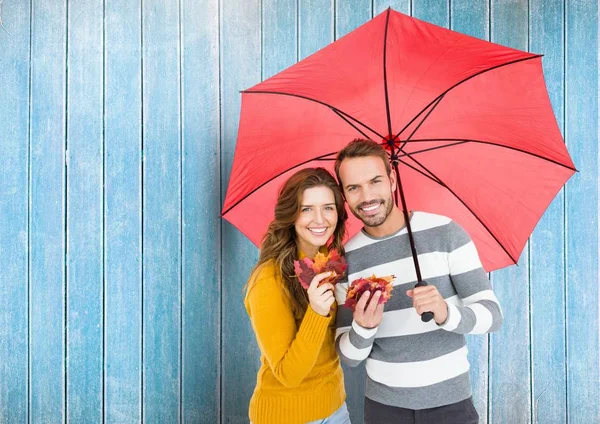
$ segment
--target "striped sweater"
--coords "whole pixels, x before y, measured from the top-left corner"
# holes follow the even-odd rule
[[[406,227],[387,237],[374,238],[362,230],[345,245],[348,267],[347,278],[336,285],[335,295],[338,304],[344,304],[348,283],[359,277],[396,275],[391,299],[386,303],[382,323],[375,329],[365,329],[353,321],[351,309],[339,307],[336,322],[336,349],[342,361],[348,366],[356,366],[366,359],[367,382],[365,396],[377,402],[388,405],[418,410],[446,405],[470,398],[471,391],[465,334],[484,334],[499,329],[503,319],[500,306],[481,263],[474,244],[466,232],[450,218],[423,212],[413,212],[411,223],[423,279],[436,287],[448,304],[448,318],[444,324],[438,325],[433,320],[425,324],[412,306],[412,299],[406,295],[406,291],[413,288],[417,280]]]

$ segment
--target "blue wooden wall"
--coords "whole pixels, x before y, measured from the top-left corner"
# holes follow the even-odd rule
[[[257,249],[219,216],[233,158],[240,107],[239,91],[271,76],[345,34],[390,6],[426,21],[520,49],[544,54],[545,76],[558,122],[579,171],[548,209],[523,252],[519,265],[490,275],[506,316],[501,332],[469,339],[475,402],[483,423],[595,423],[600,422],[598,216],[598,3],[592,0],[147,0],[136,2],[121,0],[0,0],[0,261],[0,423],[130,423],[247,423],[247,407],[255,382],[259,353],[243,306],[241,289],[257,256]],[[348,401],[354,423],[361,423],[364,368],[346,370]]]

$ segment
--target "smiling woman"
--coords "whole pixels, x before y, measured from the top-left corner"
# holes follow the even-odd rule
[[[337,223],[338,217],[334,193],[331,189],[325,186],[318,186],[312,188],[306,189],[302,194],[300,210],[294,224],[296,232],[297,240],[300,250],[310,257],[314,257],[317,253],[320,247],[324,246],[334,232]]]
[[[342,244],[347,216],[341,191],[332,175],[323,168],[309,168],[297,172],[288,179],[280,190],[275,209],[275,217],[263,239],[259,260],[248,281],[245,304],[261,353],[261,366],[258,372],[257,383],[249,406],[249,418],[255,424],[280,423],[302,423],[326,419],[332,424],[349,423],[342,369],[334,346],[335,318],[337,310],[333,293],[333,285],[329,283],[319,284],[329,273],[316,274],[306,291],[294,274],[294,260],[315,257],[319,251],[324,253],[334,249],[343,254]]]

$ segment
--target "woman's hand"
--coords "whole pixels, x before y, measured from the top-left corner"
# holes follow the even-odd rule
[[[319,315],[326,316],[329,314],[331,306],[335,301],[333,290],[334,288],[332,284],[328,283],[319,286],[320,282],[331,275],[331,272],[326,272],[315,275],[307,291],[311,308]]]

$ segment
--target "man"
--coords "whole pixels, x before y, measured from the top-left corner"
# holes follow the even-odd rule
[[[353,312],[346,308],[338,309],[336,339],[336,348],[342,361],[350,366],[356,366],[366,359],[367,382],[364,415],[365,423],[433,422],[438,423],[478,423],[478,416],[472,402],[465,334],[484,334],[498,329],[502,322],[502,312],[470,237],[460,226],[447,217],[416,211],[409,214],[423,279],[429,283],[426,287],[415,287],[417,280],[403,213],[394,203],[393,196],[398,178],[391,169],[386,152],[380,144],[365,140],[355,140],[339,153],[335,165],[336,174],[352,213],[364,223],[364,228],[346,244],[347,278],[335,286],[337,304],[343,304],[349,283],[360,277],[395,275],[393,297],[384,305],[379,305],[380,292],[364,293]],[[420,315],[424,312],[433,312],[434,320],[422,322]]]

